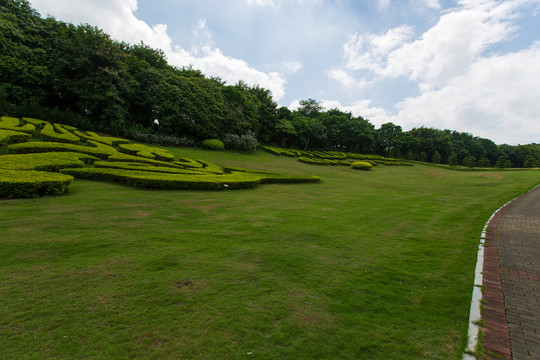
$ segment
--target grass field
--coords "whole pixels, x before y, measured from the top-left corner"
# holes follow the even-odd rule
[[[540,172],[459,172],[420,165],[412,167],[376,167],[367,173],[344,167],[314,166],[262,152],[247,154],[170,148],[171,153],[191,158],[203,158],[223,166],[233,166],[298,175],[321,175],[320,184],[263,185],[255,189],[218,192],[141,190],[115,184],[75,180],[70,195],[26,200],[0,201],[0,359],[460,359],[465,343],[476,252],[481,229],[491,213],[505,202],[540,183]]]

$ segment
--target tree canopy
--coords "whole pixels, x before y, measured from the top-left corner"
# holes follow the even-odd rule
[[[178,68],[169,64],[163,51],[154,49],[142,42],[134,45],[116,41],[101,30],[90,25],[75,25],[59,21],[51,17],[43,18],[24,0],[0,0],[0,113],[4,115],[36,117],[118,135],[128,135],[134,131],[149,132],[190,139],[196,143],[209,138],[224,138],[228,136],[254,135],[260,142],[302,149],[329,149],[352,152],[371,153],[414,160],[466,165],[495,166],[502,155],[505,166],[528,167],[536,165],[540,159],[539,147],[535,144],[519,146],[497,145],[488,139],[476,137],[468,133],[421,127],[405,131],[398,125],[389,122],[377,128],[368,120],[339,109],[324,109],[320,102],[311,98],[300,101],[300,106],[295,110],[277,106],[269,90],[240,81],[236,84],[228,85],[218,78],[204,76],[202,72],[191,67]]]

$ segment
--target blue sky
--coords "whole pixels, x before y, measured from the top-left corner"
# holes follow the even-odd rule
[[[295,108],[300,100],[313,97],[328,109],[336,107],[367,119],[377,127],[386,122],[398,124],[406,130],[420,126],[466,131],[478,136],[489,138],[500,144],[540,143],[540,0],[279,0],[31,0],[31,4],[44,16],[50,14],[61,20],[76,23],[88,23],[102,28],[115,39],[135,43],[142,41],[165,52],[170,63],[179,66],[193,65],[209,76],[218,76],[232,85],[239,80],[269,88],[279,105]]]

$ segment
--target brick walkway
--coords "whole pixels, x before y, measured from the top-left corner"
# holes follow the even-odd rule
[[[484,265],[484,310],[482,316],[485,324],[483,343],[487,359],[540,360],[540,186],[528,193],[512,202],[497,213],[488,226],[490,230],[486,238]]]

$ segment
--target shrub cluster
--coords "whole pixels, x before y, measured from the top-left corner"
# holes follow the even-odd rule
[[[241,135],[231,134],[226,134],[223,142],[226,148],[232,150],[245,151],[247,152],[256,151],[258,147],[258,142],[254,133],[250,131],[247,132],[249,133]]]
[[[58,195],[67,192],[74,177],[64,174],[36,171],[27,171],[0,169],[0,198],[6,199],[19,198],[32,198],[47,195]]]
[[[213,190],[236,189],[252,187],[262,183],[291,183],[320,181],[319,177],[291,176],[265,172],[231,168],[226,170],[206,160],[182,158],[175,162],[175,157],[166,150],[141,144],[132,144],[123,139],[101,136],[91,131],[83,132],[72,126],[51,123],[25,117],[27,124],[37,128],[42,138],[55,141],[36,141],[12,144],[2,148],[10,154],[0,156],[0,197],[7,198],[40,196],[50,194],[58,194],[66,192],[74,176],[80,178],[119,182],[138,187],[162,189],[184,189]],[[0,143],[29,140],[32,135],[4,129],[0,131]],[[205,143],[208,148],[223,150],[223,142],[211,138]],[[4,126],[20,127],[21,121],[15,118],[3,119]],[[76,144],[72,142],[87,143],[84,145]]]
[[[224,145],[222,141],[218,139],[207,139],[202,142],[202,147],[207,149],[209,150],[218,151],[222,151],[225,149]]]
[[[353,169],[364,170],[369,170],[372,168],[372,164],[368,162],[362,161],[356,161],[351,164],[351,166]]]

